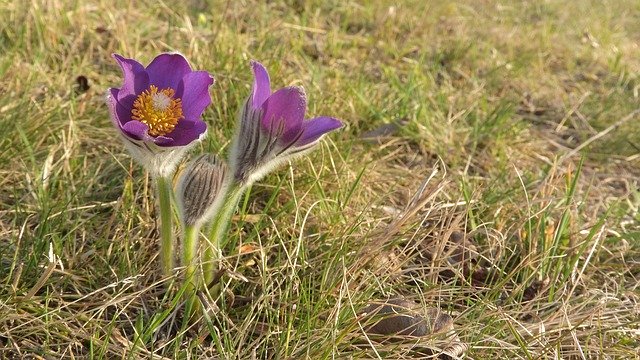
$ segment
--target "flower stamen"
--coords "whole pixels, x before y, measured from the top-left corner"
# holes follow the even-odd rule
[[[145,124],[149,127],[148,133],[152,136],[160,136],[168,134],[172,132],[179,120],[183,118],[182,104],[180,98],[174,99],[175,91],[170,88],[166,88],[159,90],[155,85],[151,85],[148,89],[144,91],[138,96],[134,102],[132,112],[132,119],[139,121]]]

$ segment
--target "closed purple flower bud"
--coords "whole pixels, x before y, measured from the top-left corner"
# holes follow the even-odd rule
[[[254,82],[251,95],[247,100],[241,112],[239,125],[232,149],[231,158],[231,167],[235,181],[244,184],[249,184],[259,179],[279,164],[304,153],[318,143],[325,134],[341,127],[342,123],[335,118],[322,116],[308,120],[304,119],[306,111],[306,95],[302,87],[286,87],[271,93],[269,74],[262,64],[252,60],[251,64],[254,75]]]

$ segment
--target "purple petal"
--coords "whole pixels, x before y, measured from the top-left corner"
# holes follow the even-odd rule
[[[112,54],[113,57],[121,67],[124,79],[123,85],[120,90],[119,96],[123,98],[132,95],[138,94],[146,89],[149,85],[149,79],[143,66],[135,60],[131,59],[125,58],[118,54]]]
[[[155,144],[156,145],[164,147],[177,146],[175,143],[174,139],[164,136],[158,136],[154,138],[151,138],[152,140]]]
[[[123,124],[121,128],[125,135],[133,139],[138,140],[149,140],[150,136],[148,134],[149,126],[139,121],[133,120]]]
[[[109,108],[110,113],[112,122],[115,127],[120,130],[122,129],[122,122],[121,120],[122,116],[118,112],[118,103],[117,98],[120,90],[115,88],[110,88],[107,99],[107,104]]]
[[[161,136],[153,137],[148,134],[148,126],[140,121],[132,120],[123,125],[122,128],[124,135],[130,138],[137,140],[141,140],[147,142],[152,142],[159,146],[174,146],[174,139],[165,136]]]
[[[131,111],[136,97],[134,95],[130,95],[125,97],[122,96],[122,91],[114,88],[110,88],[109,91],[108,103],[111,111],[112,116],[112,120],[116,126],[121,129],[123,124],[131,121]]]
[[[251,64],[254,75],[254,79],[252,97],[252,104],[254,108],[259,108],[267,99],[271,94],[269,74],[265,68],[261,63],[252,60]]]
[[[187,74],[191,72],[191,68],[188,62],[182,55],[175,53],[165,53],[156,57],[149,65],[146,70],[149,76],[149,83],[155,85],[160,89],[163,89],[168,87],[176,90],[182,78]]]
[[[262,120],[262,125],[265,130],[279,135],[281,142],[288,143],[294,140],[300,133],[306,109],[306,96],[302,87],[289,87],[278,90],[274,93],[266,100],[262,106],[264,113]]]
[[[340,128],[343,124],[338,120],[334,118],[328,117],[318,117],[304,122],[303,125],[302,135],[296,143],[297,146],[301,146],[317,141],[320,137],[329,132],[336,129]]]
[[[114,125],[122,131],[122,126],[126,123],[131,121],[133,103],[136,97],[134,95],[130,95],[125,97],[121,96],[122,92],[117,89],[112,88],[108,91],[110,91],[110,95],[108,98],[109,107],[112,115],[111,118]]]
[[[119,90],[114,98],[117,102],[116,110],[120,124],[124,124],[132,118],[130,113],[137,95],[149,87],[149,77],[143,66],[135,60],[131,59],[125,58],[117,54],[113,54],[114,59],[116,60],[122,69],[124,80],[123,86]]]
[[[196,140],[207,130],[207,126],[205,122],[200,120],[192,121],[183,119],[179,121],[176,125],[175,129],[170,133],[164,136],[173,140],[170,144],[161,144],[156,142],[157,145],[162,146],[182,146],[187,145]]]
[[[186,74],[179,84],[176,93],[176,97],[182,98],[182,108],[185,119],[190,120],[199,120],[204,110],[211,102],[211,97],[209,93],[209,88],[214,82],[213,78],[207,71],[197,71]]]

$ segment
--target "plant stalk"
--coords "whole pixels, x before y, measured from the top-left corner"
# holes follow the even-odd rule
[[[233,182],[226,191],[224,199],[219,211],[215,214],[209,234],[209,242],[205,248],[204,255],[203,267],[205,284],[209,285],[213,279],[218,269],[218,262],[220,255],[220,246],[222,241],[226,234],[229,224],[238,204],[240,198],[245,189],[241,184]]]
[[[159,197],[160,217],[160,232],[161,240],[160,245],[162,274],[166,277],[172,276],[175,265],[174,256],[174,245],[172,220],[173,217],[171,203],[172,192],[171,181],[168,177],[159,176],[157,179],[157,184]]]
[[[184,266],[186,267],[185,274],[185,279],[187,292],[193,294],[199,282],[196,276],[198,261],[197,263],[198,241],[199,229],[194,226],[185,226],[184,233],[182,261]]]

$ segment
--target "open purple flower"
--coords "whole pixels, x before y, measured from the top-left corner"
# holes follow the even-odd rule
[[[121,88],[111,88],[107,96],[113,124],[119,131],[132,155],[154,174],[166,176],[171,173],[191,144],[205,136],[207,125],[201,118],[203,111],[211,102],[208,88],[215,81],[207,71],[193,71],[185,58],[178,53],[163,53],[156,57],[146,68],[135,60],[122,57],[117,54],[112,55],[123,70],[124,82]]]
[[[294,156],[299,155],[312,148],[325,134],[342,126],[341,122],[335,118],[323,116],[308,120],[304,120],[306,109],[306,96],[303,87],[286,87],[271,93],[269,74],[264,66],[253,60],[251,64],[254,75],[254,81],[252,93],[247,100],[241,112],[239,130],[234,142],[231,157],[231,161],[234,180],[240,183],[249,184],[259,179],[276,166]]]

